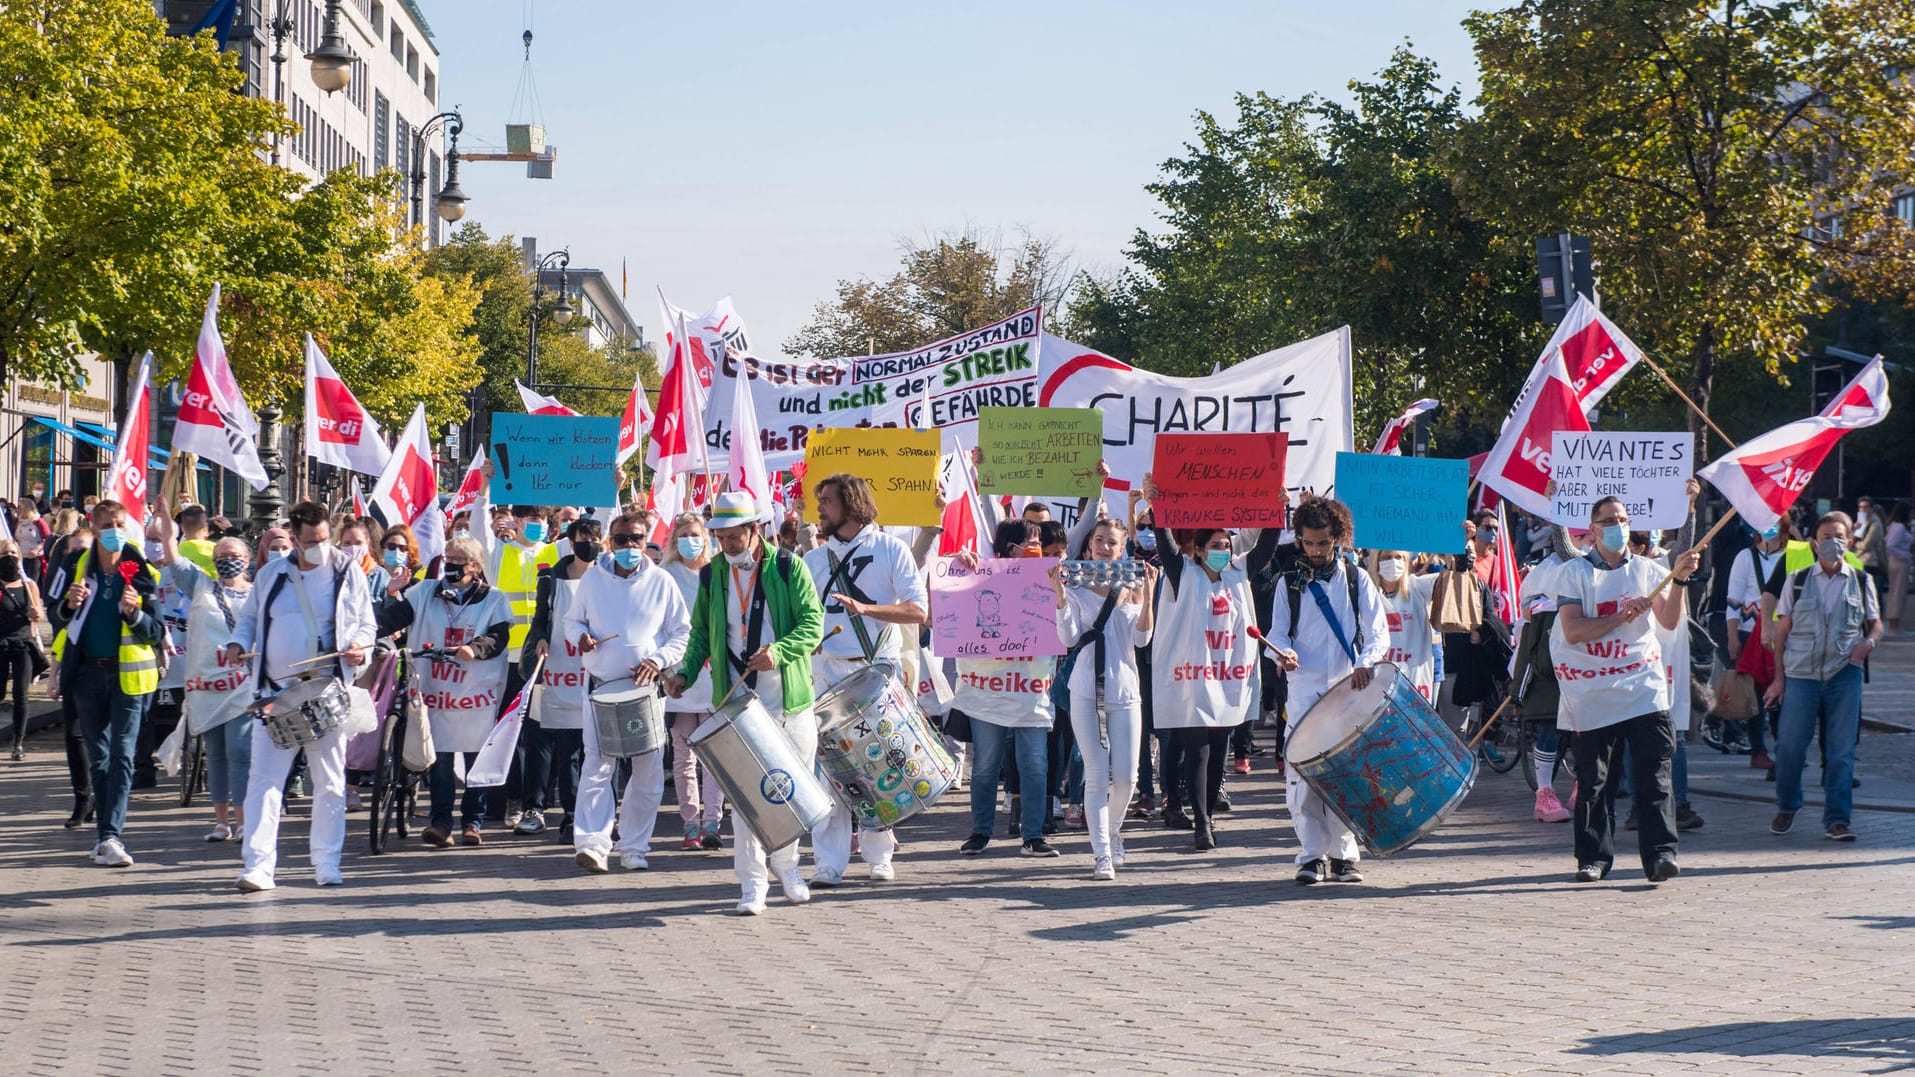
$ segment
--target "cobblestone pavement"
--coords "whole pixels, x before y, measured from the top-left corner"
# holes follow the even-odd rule
[[[304,849],[306,804],[291,809],[277,892],[237,895],[237,847],[200,842],[208,818],[155,791],[136,794],[127,840],[140,864],[119,872],[87,865],[88,833],[60,829],[67,807],[58,738],[46,732],[27,761],[0,770],[0,1071],[10,1074],[423,1073],[1213,1072],[1224,1073],[1885,1073],[1915,1065],[1915,813],[1860,810],[1857,845],[1826,843],[1812,824],[1772,838],[1765,803],[1697,797],[1708,826],[1682,836],[1682,877],[1658,889],[1644,883],[1628,835],[1607,883],[1572,885],[1567,827],[1531,823],[1521,774],[1488,775],[1445,829],[1405,855],[1366,864],[1367,885],[1295,886],[1281,788],[1267,767],[1230,783],[1236,800],[1215,853],[1193,853],[1188,834],[1132,825],[1129,864],[1116,883],[1093,883],[1085,837],[1065,834],[1061,860],[1021,860],[1005,839],[974,860],[954,855],[967,826],[960,793],[904,827],[897,883],[873,885],[855,863],[850,886],[751,920],[728,915],[738,896],[725,855],[656,850],[651,872],[583,876],[555,840],[500,838],[483,848],[365,854],[365,813],[352,814],[343,889],[316,890]],[[1701,749],[1698,770],[1746,765]],[[680,831],[669,805],[660,838]]]

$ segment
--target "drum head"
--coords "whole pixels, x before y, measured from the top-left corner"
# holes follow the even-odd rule
[[[291,682],[280,692],[269,700],[261,701],[271,705],[270,709],[282,712],[294,710],[308,702],[320,698],[337,679],[331,676],[314,675]]]
[[[746,711],[755,708],[769,716],[758,696],[750,688],[741,688],[719,708],[696,728],[688,740],[688,744],[703,741],[716,733]]]
[[[621,678],[602,685],[590,694],[591,701],[615,704],[657,695],[657,684],[639,685],[631,678]]]
[[[1399,675],[1398,667],[1385,661],[1373,667],[1373,676],[1368,686],[1360,691],[1353,688],[1348,677],[1333,685],[1286,734],[1283,753],[1289,760],[1306,760],[1319,757],[1331,752],[1355,733],[1368,726],[1385,701],[1389,688]]]
[[[882,698],[891,680],[891,668],[870,665],[837,682],[818,697],[814,708],[822,731],[853,720]]]

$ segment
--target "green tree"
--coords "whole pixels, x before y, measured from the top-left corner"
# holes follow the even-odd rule
[[[1166,177],[1147,188],[1163,202],[1161,233],[1140,230],[1129,247],[1130,264],[1115,277],[1083,284],[1069,314],[1078,340],[1149,369],[1189,376],[1348,324],[1352,328],[1358,429],[1365,436],[1419,395],[1436,396],[1445,404],[1438,417],[1467,448],[1492,437],[1547,332],[1539,323],[1527,246],[1464,210],[1454,192],[1446,156],[1464,121],[1459,93],[1442,87],[1435,64],[1402,47],[1375,82],[1351,82],[1349,106],[1309,96],[1287,101],[1259,93],[1238,96],[1235,124],[1199,112],[1196,141],[1162,167]]]
[[[1071,274],[1065,257],[1054,241],[1025,233],[1008,245],[1000,235],[968,226],[960,231],[946,231],[923,241],[901,240],[902,264],[898,272],[882,283],[865,278],[838,281],[836,300],[818,304],[810,321],[782,344],[787,355],[820,359],[906,350],[991,323],[1035,305],[1043,305],[1048,318],[1056,315],[1068,296]]]
[[[120,363],[149,346],[166,356],[190,356],[205,298],[231,256],[226,244],[240,221],[294,192],[296,180],[262,160],[258,149],[276,131],[292,130],[275,106],[240,95],[241,74],[208,36],[168,37],[149,0],[15,0],[0,6],[0,262],[0,378],[75,384],[78,356],[92,349]]]
[[[1910,263],[1907,227],[1887,214],[1892,193],[1915,173],[1915,86],[1904,72],[1915,43],[1915,6],[1895,0],[1529,0],[1467,20],[1482,71],[1481,114],[1457,160],[1468,205],[1520,236],[1569,230],[1590,236],[1597,256],[1604,308],[1679,379],[1702,409],[1711,408],[1722,363],[1749,363],[1775,377],[1798,356],[1811,323],[1832,309],[1838,285],[1868,296],[1906,291]],[[1774,424],[1774,410],[1754,408],[1748,434]],[[1632,379],[1632,396],[1645,391],[1643,379]]]

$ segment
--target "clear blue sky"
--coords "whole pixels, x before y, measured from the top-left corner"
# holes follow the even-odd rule
[[[550,141],[560,149],[556,180],[528,181],[520,164],[474,163],[461,171],[471,213],[493,235],[537,236],[544,250],[568,246],[577,265],[630,269],[630,306],[651,340],[659,336],[654,286],[694,311],[729,293],[753,332],[755,351],[772,356],[841,278],[888,276],[897,267],[899,238],[967,224],[1055,236],[1084,268],[1115,269],[1135,229],[1155,227],[1156,204],[1142,189],[1191,136],[1195,111],[1229,114],[1236,91],[1343,96],[1349,79],[1371,77],[1403,39],[1437,60],[1446,78],[1474,93],[1474,61],[1460,21],[1475,4],[1458,0],[1279,0],[1201,3],[1080,2],[671,4],[610,0],[536,0],[532,68]],[[442,105],[462,107],[472,142],[502,143],[523,65],[524,0],[421,0],[442,52]]]

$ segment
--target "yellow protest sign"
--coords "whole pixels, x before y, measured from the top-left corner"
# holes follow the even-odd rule
[[[805,445],[806,520],[818,523],[814,485],[832,474],[841,472],[865,478],[873,487],[881,526],[936,526],[941,518],[936,503],[940,432],[898,428],[828,428],[811,431]]]

